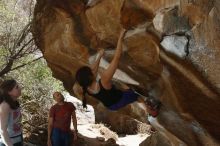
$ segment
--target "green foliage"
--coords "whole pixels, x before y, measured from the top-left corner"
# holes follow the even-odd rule
[[[16,79],[22,84],[23,90],[23,95],[26,96],[32,96],[33,98],[40,99],[40,95],[42,98],[42,96],[47,99],[51,97],[52,92],[56,91],[56,90],[61,91],[64,89],[63,88],[60,81],[59,83],[54,77],[53,79],[52,74],[46,63],[44,59],[41,59],[37,61],[36,62],[26,66],[18,70],[16,70],[9,74],[9,76],[13,76],[18,78]]]
[[[32,36],[30,32],[31,28],[31,21],[32,17],[30,14],[32,13],[33,7],[34,5],[33,0],[29,0],[28,2],[25,0],[9,0],[11,1],[4,0],[0,0],[0,17],[1,21],[0,26],[0,77],[14,69],[21,66],[21,67],[26,64],[33,61],[33,58],[26,59],[28,58],[23,59],[23,57],[25,57],[37,51],[37,49],[35,45],[34,44]]]
[[[17,28],[18,32],[20,27],[21,28],[31,19],[28,16],[31,10],[30,8],[28,11],[24,9],[24,3],[20,2],[17,0],[9,0],[11,1],[5,0],[0,0],[0,17],[2,21],[1,26],[6,25],[12,25],[19,26],[20,24],[24,24],[19,27],[15,28],[13,29],[16,30]],[[26,7],[30,7],[30,5],[32,9],[33,6],[31,6],[32,2],[32,0],[31,0],[27,3]],[[13,21],[13,25],[12,23]],[[4,26],[3,28],[5,28]]]

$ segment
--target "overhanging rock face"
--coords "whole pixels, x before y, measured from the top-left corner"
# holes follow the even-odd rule
[[[160,114],[157,118],[149,118],[149,120],[155,127],[166,141],[168,145],[186,145],[193,146],[210,145],[214,146],[220,144],[220,115],[220,64],[220,0],[214,0],[210,1],[198,0],[191,1],[181,0],[94,0],[38,0],[35,8],[34,19],[33,32],[35,39],[55,77],[62,81],[66,89],[71,93],[75,73],[78,68],[83,65],[89,65],[94,58],[99,48],[105,48],[105,55],[101,62],[101,68],[105,68],[113,56],[120,30],[125,27],[128,31],[124,39],[123,53],[118,70],[114,77],[119,82],[124,82],[137,89],[143,94],[147,93],[159,99],[163,104]],[[123,109],[122,113],[130,115],[142,121],[147,118],[142,116],[140,107],[136,104]],[[88,101],[98,110],[99,103],[91,99]],[[157,142],[153,142],[152,145],[157,145]]]

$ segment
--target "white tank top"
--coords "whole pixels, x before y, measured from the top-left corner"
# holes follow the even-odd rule
[[[9,114],[8,122],[8,126],[7,130],[9,134],[10,138],[15,137],[19,135],[21,135],[22,131],[21,120],[21,110],[22,109],[18,108],[15,110],[11,110]]]
[[[22,109],[18,108],[15,110],[11,110],[9,113],[7,129],[8,133],[12,143],[13,144],[20,142],[22,142],[22,133],[21,118],[21,110]],[[0,138],[0,142],[3,143],[3,141],[1,137]]]

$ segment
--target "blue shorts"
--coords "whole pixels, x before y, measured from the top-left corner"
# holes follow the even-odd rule
[[[117,110],[125,106],[138,100],[139,95],[134,92],[134,91],[130,89],[125,91],[124,90],[121,100],[119,102],[107,108],[114,111],[115,110]]]
[[[51,138],[52,146],[71,146],[71,133],[69,132],[65,132],[61,130],[58,128],[53,128],[52,131]]]

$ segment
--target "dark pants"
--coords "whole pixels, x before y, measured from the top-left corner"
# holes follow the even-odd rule
[[[53,146],[70,146],[71,144],[71,133],[69,132],[65,132],[57,128],[53,128],[51,137],[52,145]]]
[[[13,138],[20,137],[21,137],[21,142],[19,142],[12,145],[15,146],[23,146],[23,138],[22,133],[21,135],[13,137]],[[0,146],[5,146],[5,144],[0,142]]]
[[[23,142],[18,142],[20,143],[13,144],[13,146],[23,146]],[[0,146],[4,146],[6,145],[0,142]]]

